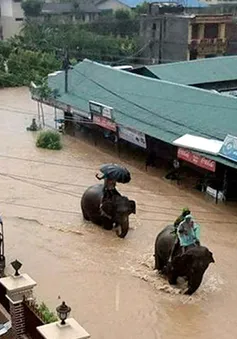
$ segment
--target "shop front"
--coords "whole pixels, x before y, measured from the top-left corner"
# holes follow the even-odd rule
[[[177,157],[181,163],[182,169],[182,173],[185,173],[185,180],[189,180],[187,178],[191,178],[194,186],[198,191],[204,192],[208,195],[216,199],[216,204],[220,200],[225,200],[225,196],[223,188],[224,169],[223,165],[218,163],[214,160],[207,158],[207,157],[187,149],[181,148],[179,147],[177,150]]]

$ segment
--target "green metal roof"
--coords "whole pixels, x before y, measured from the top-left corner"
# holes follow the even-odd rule
[[[226,56],[222,57],[219,57],[200,59],[189,61],[156,65],[150,66],[146,66],[147,69],[155,75],[159,79],[176,83],[188,85],[202,84],[206,83],[228,81],[233,80],[237,80],[237,56]]]
[[[68,93],[64,93],[64,72],[49,77],[49,86],[54,89],[58,89],[61,95],[58,99],[59,101],[73,106],[87,112],[89,111],[89,100],[96,101],[114,108],[115,121],[119,124],[133,128],[146,134],[169,143],[187,133],[222,140],[229,134],[236,135],[237,117],[237,99],[233,97],[228,97],[208,91],[192,87],[170,83],[165,81],[159,81],[96,63],[89,60],[84,60],[69,71],[68,84]],[[225,159],[219,157],[219,162],[226,163]],[[231,162],[232,166],[237,167]]]

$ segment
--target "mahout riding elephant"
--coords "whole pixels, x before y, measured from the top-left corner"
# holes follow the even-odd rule
[[[166,275],[170,284],[177,284],[177,277],[185,277],[188,282],[188,288],[185,293],[186,294],[191,295],[197,290],[200,285],[202,281],[203,276],[210,263],[215,263],[212,253],[206,247],[202,246],[190,246],[183,255],[180,246],[177,247],[172,256],[171,261],[169,260],[172,249],[174,245],[175,240],[174,229],[174,225],[168,225],[158,234],[155,243],[155,269]]]
[[[84,193],[81,199],[81,207],[84,219],[91,221],[96,224],[102,226],[107,230],[112,230],[115,226],[116,233],[120,238],[124,238],[126,236],[129,229],[129,215],[133,213],[134,215],[136,212],[136,205],[135,201],[131,200],[124,196],[121,196],[119,193],[112,196],[111,199],[102,202],[104,191],[104,184],[98,184],[88,188]]]

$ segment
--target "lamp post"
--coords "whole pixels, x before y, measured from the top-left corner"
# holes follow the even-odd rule
[[[56,308],[57,313],[59,318],[61,321],[61,325],[65,325],[66,324],[65,320],[66,320],[68,316],[71,311],[71,308],[67,306],[65,302],[63,301],[61,305]]]
[[[22,266],[22,264],[16,259],[15,261],[11,262],[11,264],[13,268],[15,271],[15,277],[20,276],[20,273],[18,272]]]
[[[5,265],[5,261],[4,244],[4,239],[3,222],[1,216],[0,217],[0,228],[1,226],[0,233],[0,276],[1,278],[4,274]]]
[[[37,327],[37,329],[43,338],[48,339],[62,338],[65,339],[88,339],[90,338],[90,334],[73,318],[67,318],[69,314],[71,310],[71,308],[63,301],[61,305],[56,308],[57,313],[59,318],[62,322],[58,321],[40,326]],[[67,323],[65,320],[67,319]]]

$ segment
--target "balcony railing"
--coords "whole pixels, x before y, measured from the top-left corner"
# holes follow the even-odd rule
[[[213,39],[192,39],[189,45],[189,50],[195,50],[199,53],[202,54],[222,53],[224,52],[227,46],[227,42],[228,42],[226,38],[215,38]]]
[[[192,39],[190,43],[191,46],[206,45],[221,44],[226,43],[227,39],[225,38],[214,38],[210,39],[204,38],[202,39]]]

